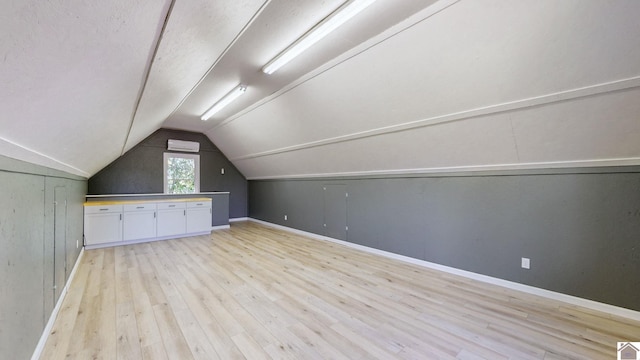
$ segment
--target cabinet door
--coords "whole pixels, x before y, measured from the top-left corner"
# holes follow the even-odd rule
[[[160,237],[178,235],[186,233],[186,209],[173,209],[171,210],[167,209],[165,210],[158,210],[157,215],[157,236]]]
[[[85,245],[93,245],[110,243],[122,241],[122,213],[99,213],[95,214],[89,214],[85,216]]]
[[[203,208],[187,208],[187,233],[195,233],[211,231],[211,208],[207,207]]]
[[[123,241],[153,238],[156,237],[156,215],[155,211],[138,211],[136,212],[124,212],[123,229]]]

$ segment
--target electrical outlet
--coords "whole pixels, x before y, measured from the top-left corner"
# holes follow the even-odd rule
[[[223,168],[221,168],[221,174],[224,175],[225,173],[225,169]]]
[[[522,258],[521,261],[521,267],[525,269],[530,269],[530,259],[528,258]]]
[[[288,220],[288,216],[286,215],[284,215],[284,219],[285,221]]]

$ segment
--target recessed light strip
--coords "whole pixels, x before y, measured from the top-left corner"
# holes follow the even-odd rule
[[[241,95],[244,94],[247,88],[245,85],[241,84],[237,86],[216,103],[207,111],[202,115],[201,120],[205,121],[212,117],[216,113],[232,102]]]
[[[376,0],[353,0],[344,4],[332,14],[309,31],[263,67],[262,71],[267,74],[272,74],[287,63],[310,47],[318,41],[373,3]]]

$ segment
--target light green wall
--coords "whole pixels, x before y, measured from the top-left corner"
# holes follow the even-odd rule
[[[53,290],[55,284],[58,288],[60,293],[80,252],[80,248],[75,246],[77,240],[82,245],[83,224],[82,207],[87,189],[87,180],[77,176],[0,156],[0,288],[0,356],[10,354],[12,359],[29,359],[35,348],[57,300]],[[62,187],[66,196],[66,220],[63,233],[65,238],[57,241],[54,236],[54,211],[53,196],[56,187]],[[58,269],[59,278],[58,283],[54,284],[54,269]],[[59,251],[53,251],[57,245]]]

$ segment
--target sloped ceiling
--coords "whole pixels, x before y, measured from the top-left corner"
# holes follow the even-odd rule
[[[640,1],[563,0],[440,0],[380,0],[276,73],[268,76],[259,71],[264,64],[342,4],[345,0],[305,1],[224,0],[106,1],[47,2],[35,0],[15,0],[5,4],[0,16],[0,154],[89,177],[160,127],[204,132],[249,179],[322,176],[640,164],[640,40]],[[208,121],[200,121],[200,115],[239,82],[248,85],[247,93]]]

